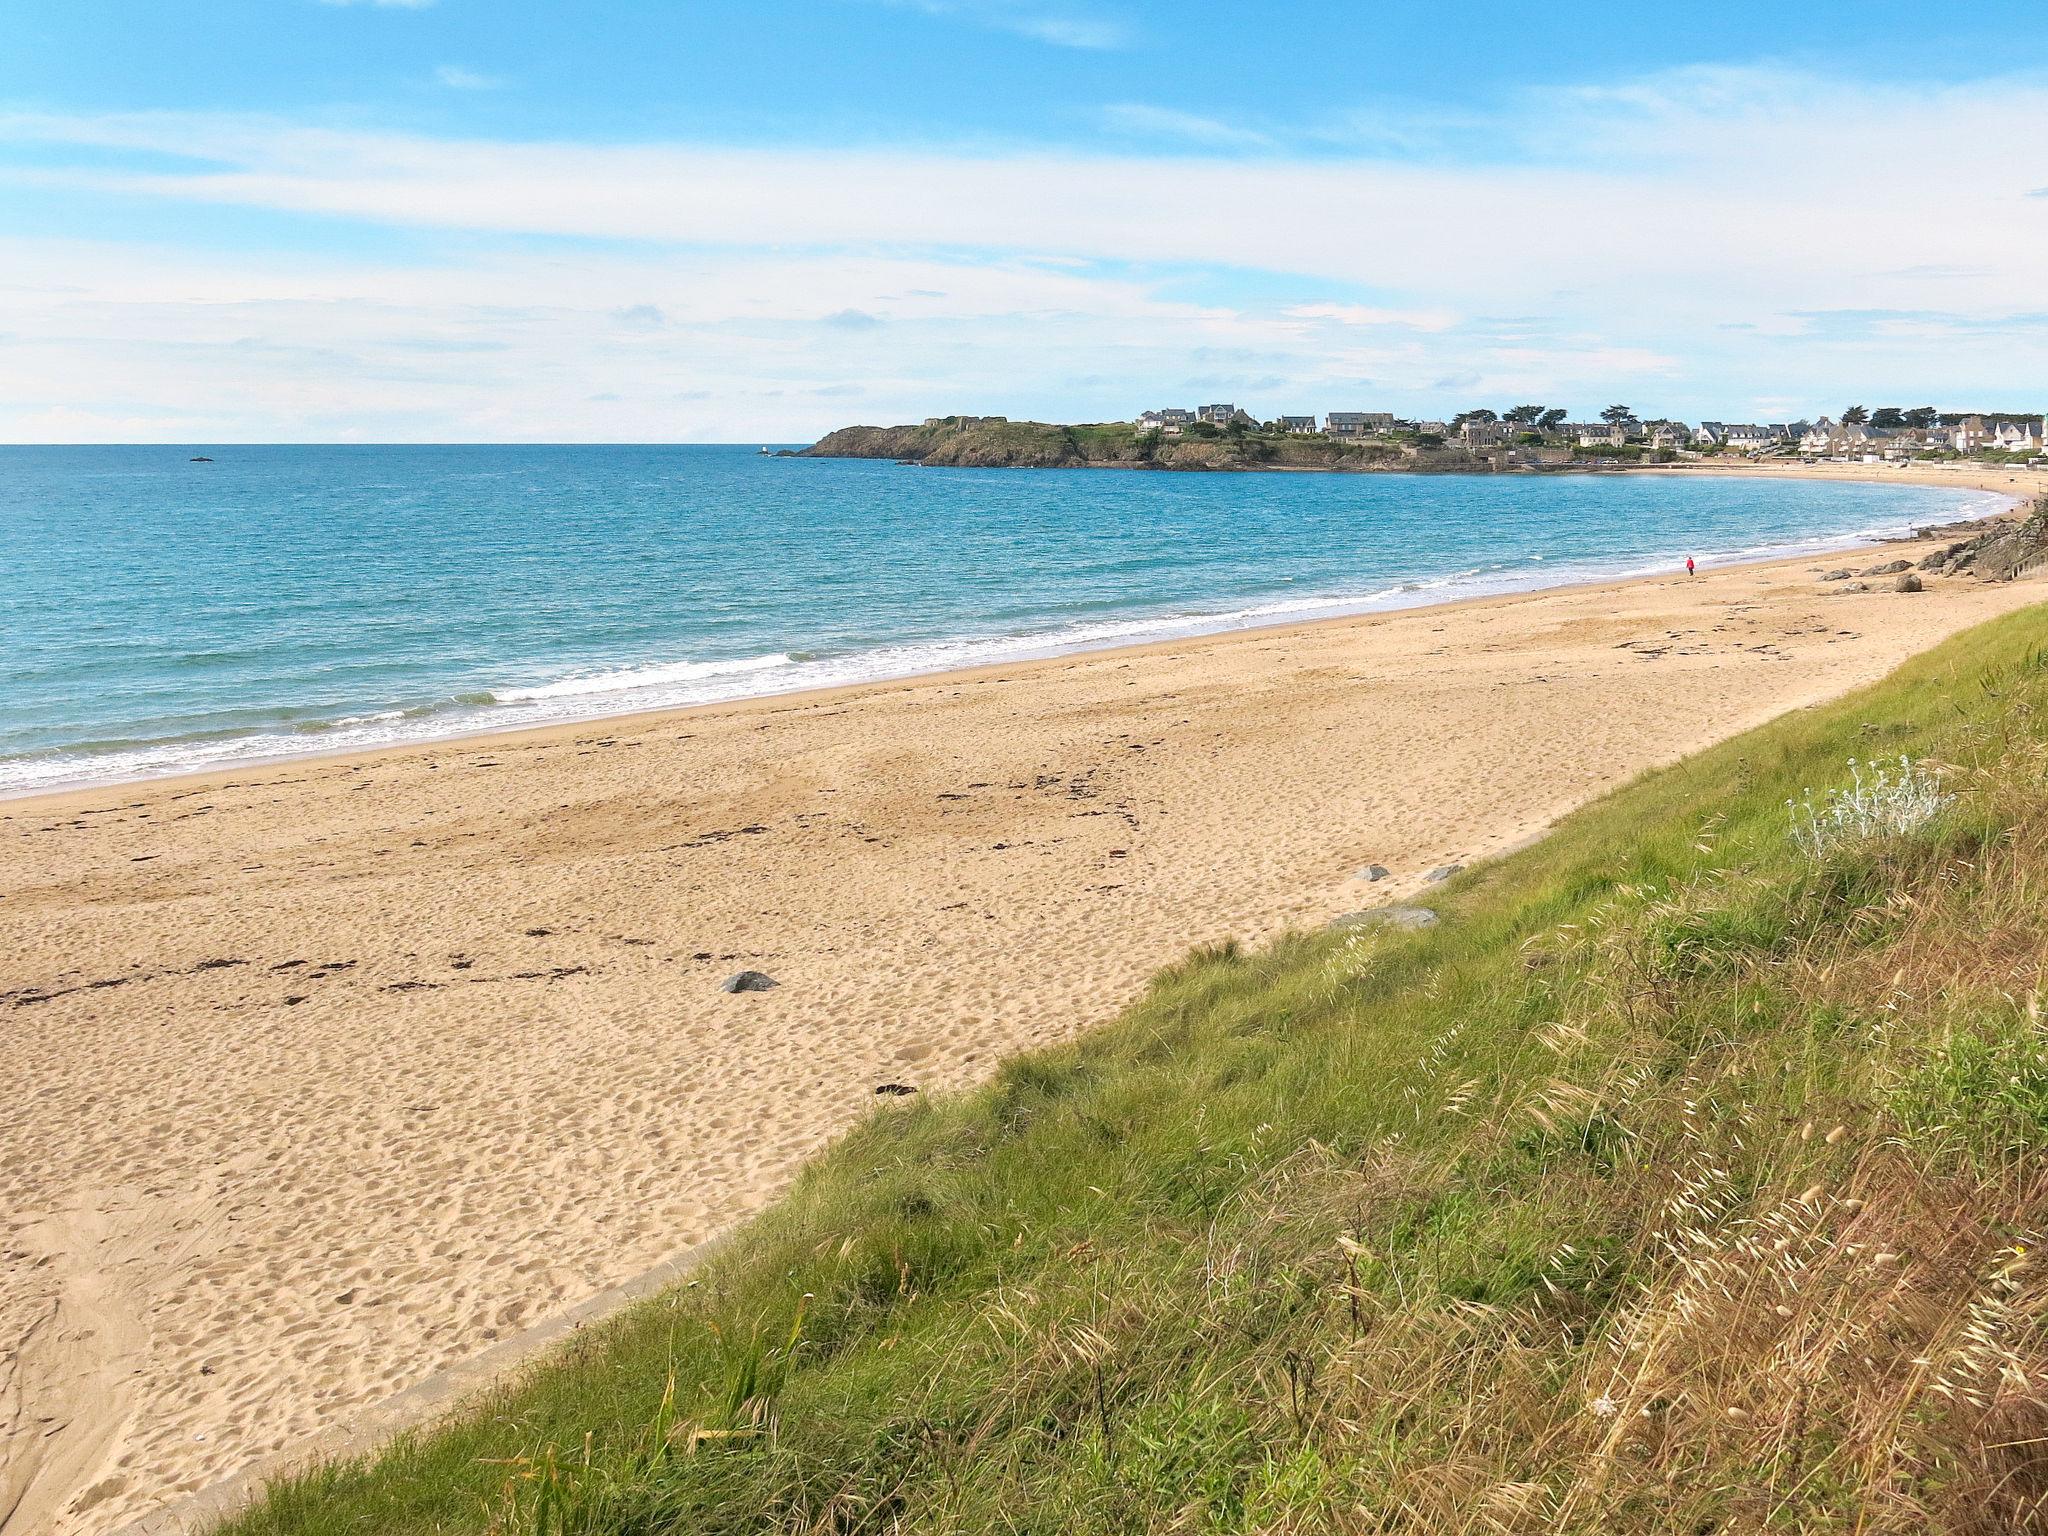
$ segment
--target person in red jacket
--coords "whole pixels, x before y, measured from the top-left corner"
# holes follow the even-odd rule
[[[1685,563],[1687,572],[1689,577],[1695,575],[1695,563],[1693,558],[1688,556]]]

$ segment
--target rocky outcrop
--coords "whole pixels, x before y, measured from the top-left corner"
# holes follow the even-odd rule
[[[1920,571],[1949,575],[1970,575],[1985,581],[2009,581],[2048,562],[2048,497],[2037,499],[2021,519],[1999,519],[1974,536],[1950,543],[1920,560]]]
[[[1367,472],[1397,469],[1418,472],[1472,473],[1530,467],[1510,454],[1471,453],[1461,447],[1421,448],[1411,444],[1335,441],[1322,437],[1222,432],[1168,437],[1161,433],[1141,433],[1130,423],[1064,425],[990,418],[943,418],[918,426],[856,426],[836,430],[794,456],[880,459],[919,466],[1050,468],[1094,467],[1194,471],[1310,470],[1340,472]]]
[[[1069,430],[1037,423],[990,422],[970,426],[946,425],[882,427],[858,426],[836,430],[803,452],[802,456],[885,459],[903,462],[964,467],[1077,467],[1088,462]]]

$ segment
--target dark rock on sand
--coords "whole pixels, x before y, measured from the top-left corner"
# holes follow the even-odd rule
[[[1910,569],[1912,563],[1904,559],[1896,559],[1867,569],[1861,573],[1864,577],[1874,577],[1892,575]]]
[[[1371,864],[1358,872],[1353,878],[1369,882],[1375,882],[1388,878],[1390,873],[1384,866],[1377,864]]]
[[[1465,867],[1460,864],[1448,864],[1431,870],[1424,878],[1424,884],[1433,884],[1443,881],[1460,872]]]
[[[1899,575],[1894,584],[1894,589],[1901,593],[1915,593],[1923,590],[1923,584],[1919,576],[1908,571]]]
[[[1388,906],[1338,916],[1327,925],[1330,929],[1340,931],[1361,930],[1382,927],[1417,930],[1435,926],[1439,921],[1438,914],[1430,909],[1411,906]]]
[[[875,1096],[902,1096],[915,1094],[918,1090],[914,1086],[891,1082],[878,1085],[874,1090]]]
[[[731,993],[764,991],[780,985],[773,978],[758,970],[742,970],[726,979],[719,985],[722,992]]]
[[[1843,581],[1849,580],[1853,574],[1849,569],[1836,569],[1823,574],[1819,579],[1824,582]]]

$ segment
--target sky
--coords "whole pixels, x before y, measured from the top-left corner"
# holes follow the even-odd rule
[[[1073,421],[1127,419],[1146,407],[1232,401],[1262,417],[1364,408],[1423,418],[1535,402],[1586,416],[1619,402],[1647,417],[1782,420],[1861,404],[2016,410],[2048,408],[2048,42],[2037,0],[1953,5],[1877,0],[1823,17],[1744,0],[1711,6],[1430,4],[1213,6],[1069,0],[0,0],[0,442],[806,441],[833,427],[962,412]]]

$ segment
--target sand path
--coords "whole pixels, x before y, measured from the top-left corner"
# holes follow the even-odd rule
[[[1422,870],[1499,851],[1610,784],[1772,715],[1870,680],[1954,630],[2043,596],[2040,584],[1828,597],[1804,561],[1088,655],[944,678],[0,805],[0,1072],[9,1106],[0,1123],[0,1531],[104,1532],[339,1422],[715,1233],[775,1195],[799,1161],[869,1108],[878,1082],[969,1085],[1006,1055],[1098,1022],[1194,942],[1318,922],[1370,899],[1352,874],[1371,860],[1397,872],[1371,899],[1413,890]],[[776,991],[727,997],[716,984],[743,966],[774,974]]]

